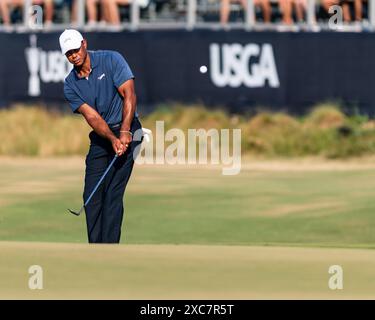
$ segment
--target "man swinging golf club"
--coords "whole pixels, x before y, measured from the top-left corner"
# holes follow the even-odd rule
[[[84,205],[78,213],[70,210],[71,213],[78,215],[85,207],[88,237],[89,243],[119,243],[121,234],[121,226],[124,212],[123,197],[127,183],[131,175],[134,163],[134,150],[141,141],[134,141],[133,136],[136,131],[142,129],[136,110],[136,96],[134,86],[134,75],[122,55],[114,51],[87,51],[87,42],[78,31],[70,29],[63,32],[60,36],[59,40],[62,53],[74,67],[64,81],[64,94],[73,112],[82,114],[88,123],[93,129],[89,136],[91,144],[86,159],[85,183],[83,195]]]

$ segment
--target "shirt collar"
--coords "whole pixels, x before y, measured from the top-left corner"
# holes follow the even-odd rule
[[[94,52],[92,51],[88,51],[89,57],[90,55],[91,69],[94,69],[98,64],[98,60]]]

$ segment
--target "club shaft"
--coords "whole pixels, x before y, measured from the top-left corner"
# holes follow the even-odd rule
[[[116,160],[118,156],[117,153],[106,170],[102,176],[97,184],[84,204],[84,208],[87,205],[96,191],[111,168]],[[78,212],[81,212],[83,208],[83,206],[80,211]]]

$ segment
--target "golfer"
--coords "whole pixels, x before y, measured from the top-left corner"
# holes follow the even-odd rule
[[[73,112],[82,114],[88,123],[93,129],[89,135],[91,144],[86,159],[85,182],[83,196],[84,203],[116,154],[119,156],[85,208],[89,243],[120,243],[121,229],[124,211],[123,200],[125,189],[131,175],[134,163],[133,152],[136,147],[142,141],[133,141],[134,132],[142,128],[136,110],[136,96],[134,86],[134,75],[122,55],[114,51],[87,51],[87,42],[78,31],[70,29],[64,31],[60,36],[59,40],[62,53],[74,67],[64,81],[64,94]]]

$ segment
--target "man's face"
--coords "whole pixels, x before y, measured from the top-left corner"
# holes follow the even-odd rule
[[[83,40],[81,44],[81,47],[77,49],[74,49],[70,50],[65,54],[69,62],[73,64],[75,67],[79,67],[82,66],[86,58],[87,54],[87,45],[86,40]]]

